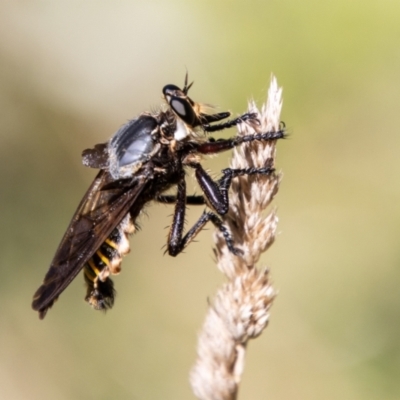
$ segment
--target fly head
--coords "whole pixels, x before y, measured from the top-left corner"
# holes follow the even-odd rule
[[[196,109],[198,105],[186,94],[191,86],[191,83],[188,87],[186,83],[183,90],[172,84],[164,86],[163,93],[165,99],[173,112],[179,118],[187,125],[191,128],[201,125],[201,122],[198,113]]]

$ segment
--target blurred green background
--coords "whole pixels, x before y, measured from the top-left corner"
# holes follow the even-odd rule
[[[162,87],[168,83],[182,85],[186,68],[195,84],[190,93],[195,100],[217,105],[238,115],[246,109],[246,101],[253,97],[261,106],[273,72],[284,89],[283,118],[291,136],[278,144],[277,165],[285,174],[275,203],[280,217],[278,240],[262,259],[270,267],[279,295],[271,311],[271,324],[260,338],[250,343],[239,399],[400,399],[400,207],[400,115],[400,1],[200,1],[153,1],[139,2],[3,0],[0,7],[0,80],[1,246],[0,399],[193,399],[187,377],[195,358],[196,335],[202,324],[208,302],[224,279],[213,263],[211,227],[177,259],[162,255],[172,208],[153,204],[141,220],[142,231],[131,239],[132,251],[123,264],[122,274],[114,280],[119,294],[114,309],[106,315],[92,311],[83,301],[85,291],[81,275],[72,283],[42,322],[30,308],[31,297],[40,284],[73,212],[96,172],[81,166],[81,150],[106,140],[129,118],[159,105]],[[228,153],[206,163],[216,173],[228,164]],[[194,221],[202,210],[192,208],[187,220]]]

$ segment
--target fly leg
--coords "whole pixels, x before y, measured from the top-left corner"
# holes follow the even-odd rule
[[[199,195],[189,195],[187,196],[186,197],[186,204],[189,205],[202,205],[206,204],[204,197],[205,196]],[[175,204],[177,201],[177,196],[169,195],[158,195],[156,199],[158,202],[166,204]]]
[[[241,251],[234,246],[234,242],[228,228],[224,225],[222,220],[219,216],[225,215],[229,209],[229,201],[228,192],[233,178],[240,176],[261,174],[262,175],[270,175],[276,170],[268,165],[263,168],[251,168],[237,169],[227,168],[222,171],[223,175],[218,181],[214,181],[208,173],[203,168],[200,164],[191,164],[190,166],[194,168],[197,180],[204,193],[205,197],[199,196],[186,196],[186,183],[184,179],[179,182],[177,196],[166,196],[162,199],[175,202],[175,210],[172,224],[168,238],[168,253],[173,256],[179,254],[197,235],[207,222],[211,221],[223,234],[229,250],[236,255],[240,255]],[[186,207],[186,198],[195,203],[200,199],[210,205],[216,212],[204,211],[200,218],[188,232],[183,236],[184,223]]]
[[[188,232],[183,236],[183,232],[186,207],[186,183],[183,178],[178,185],[178,192],[175,200],[176,200],[175,210],[172,225],[168,237],[168,252],[171,256],[175,256],[184,250],[184,249],[195,237],[209,220],[222,232],[228,247],[231,252],[235,254],[240,254],[240,250],[236,249],[233,244],[233,240],[227,228],[223,224],[222,220],[214,213],[210,211],[204,211],[200,218]],[[194,198],[198,198],[200,196],[194,196]]]
[[[255,120],[256,118],[256,114],[248,113],[246,113],[239,117],[219,124],[211,125],[207,124],[203,124],[203,129],[207,132],[212,132],[219,131],[225,129],[230,128],[237,125],[242,122],[249,120]],[[215,119],[216,122],[219,119]]]
[[[253,175],[270,175],[276,170],[269,164],[262,168],[249,168],[237,169],[227,168],[222,171],[223,175],[218,181],[214,181],[208,173],[203,168],[200,164],[190,164],[195,170],[195,176],[208,202],[217,213],[222,216],[228,212],[229,208],[229,199],[228,192],[233,178],[240,176]]]
[[[248,143],[254,141],[270,141],[285,138],[286,134],[283,126],[281,130],[262,133],[256,133],[249,135],[242,136],[238,136],[228,139],[219,139],[217,140],[210,138],[209,141],[200,144],[194,149],[198,152],[202,154],[214,154],[222,152],[233,148],[244,143]]]

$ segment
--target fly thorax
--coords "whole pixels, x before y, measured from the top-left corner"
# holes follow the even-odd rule
[[[155,118],[149,115],[142,115],[139,117],[129,122],[119,129],[109,142],[108,146],[109,158],[109,169],[110,173],[114,179],[118,179],[129,178],[141,168],[143,164],[149,160],[154,152],[159,148],[154,139],[157,133],[159,127]]]

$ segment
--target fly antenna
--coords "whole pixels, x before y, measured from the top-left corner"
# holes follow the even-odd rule
[[[192,85],[193,85],[194,81],[192,82],[188,85],[188,71],[186,71],[184,86],[183,91],[184,94],[187,94]]]

